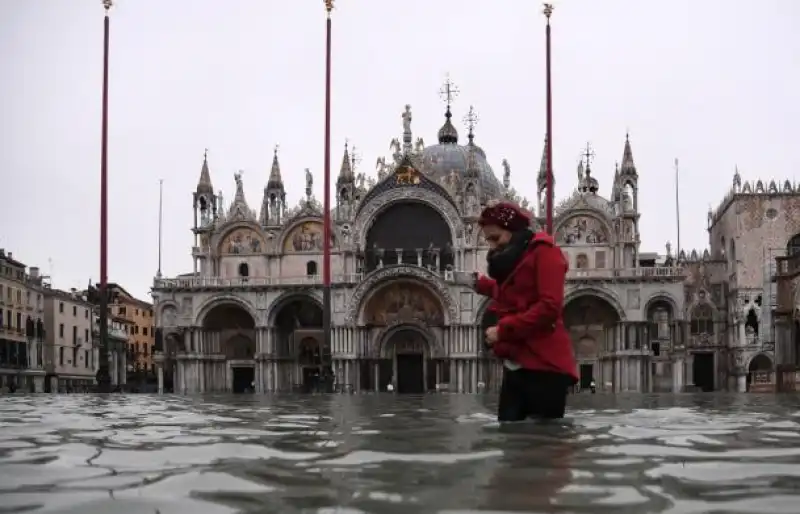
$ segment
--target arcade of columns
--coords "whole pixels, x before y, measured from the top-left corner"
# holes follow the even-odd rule
[[[255,392],[261,393],[290,391],[300,376],[300,364],[285,351],[288,345],[276,328],[255,327],[256,354],[254,359],[229,359],[223,351],[220,332],[194,327],[183,332],[183,346],[190,351],[177,353],[174,380],[175,392],[230,392],[233,386],[233,368],[253,366],[255,373]],[[498,389],[502,364],[495,359],[482,357],[480,353],[483,337],[477,325],[458,325],[445,328],[442,333],[444,346],[450,358],[436,359],[436,349],[428,343],[428,363],[436,366],[436,384],[442,384],[446,373],[450,378],[449,391],[463,393],[479,393],[481,382],[491,389]],[[339,382],[352,385],[355,391],[379,391],[382,380],[379,363],[370,343],[374,338],[371,329],[334,327],[332,335],[333,356],[332,360],[333,370]],[[374,385],[368,389],[361,389],[361,360],[358,353],[369,356]],[[159,390],[163,392],[164,376],[164,355],[156,357]]]

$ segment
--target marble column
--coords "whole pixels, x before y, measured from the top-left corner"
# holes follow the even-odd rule
[[[157,373],[158,393],[159,395],[163,395],[164,391],[164,384],[163,365],[159,364],[157,367]]]

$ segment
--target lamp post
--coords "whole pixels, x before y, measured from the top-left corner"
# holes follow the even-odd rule
[[[109,42],[110,21],[109,12],[112,5],[112,0],[102,0],[105,11],[104,27],[103,72],[102,101],[101,153],[100,244],[99,324],[99,334],[100,342],[98,370],[96,376],[98,392],[105,393],[110,392],[111,380],[109,371],[108,330],[108,304],[107,275],[107,228],[108,224],[107,215],[108,208],[107,195],[107,162],[108,116]]]
[[[327,13],[326,22],[326,61],[325,84],[325,118],[324,141],[324,178],[323,209],[324,213],[323,224],[323,330],[324,345],[320,356],[325,356],[326,351],[331,351],[331,334],[332,330],[331,309],[331,245],[330,188],[331,184],[330,169],[330,134],[331,112],[331,34],[332,30],[331,15],[333,8],[333,0],[324,0]],[[321,369],[320,374],[326,378],[326,387],[332,378],[327,376],[326,370]]]
[[[550,20],[553,10],[553,5],[545,2],[543,12],[546,18],[546,131],[547,135],[546,148],[547,167],[546,188],[546,200],[547,204],[546,221],[546,229],[548,234],[553,234],[553,182],[552,149],[553,140],[552,129],[552,99],[551,76],[551,29]]]

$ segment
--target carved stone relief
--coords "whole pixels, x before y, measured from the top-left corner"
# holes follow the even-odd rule
[[[640,291],[637,289],[631,289],[627,291],[627,309],[641,309],[641,304]]]
[[[184,297],[181,302],[181,317],[191,318],[193,313],[193,299],[190,297]]]
[[[339,313],[345,312],[346,308],[346,298],[345,293],[341,291],[338,291],[334,294],[333,301],[334,312]]]
[[[176,308],[172,306],[165,306],[162,311],[161,316],[161,327],[168,328],[175,327],[177,324],[178,313]]]
[[[463,311],[470,311],[474,308],[473,303],[474,296],[473,293],[466,291],[462,291],[459,298],[460,310]]]

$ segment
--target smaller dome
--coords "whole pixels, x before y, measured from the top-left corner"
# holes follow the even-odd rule
[[[440,144],[457,144],[458,140],[458,133],[451,121],[452,115],[449,105],[445,114],[446,120],[444,124],[440,129],[438,133],[438,140]]]

